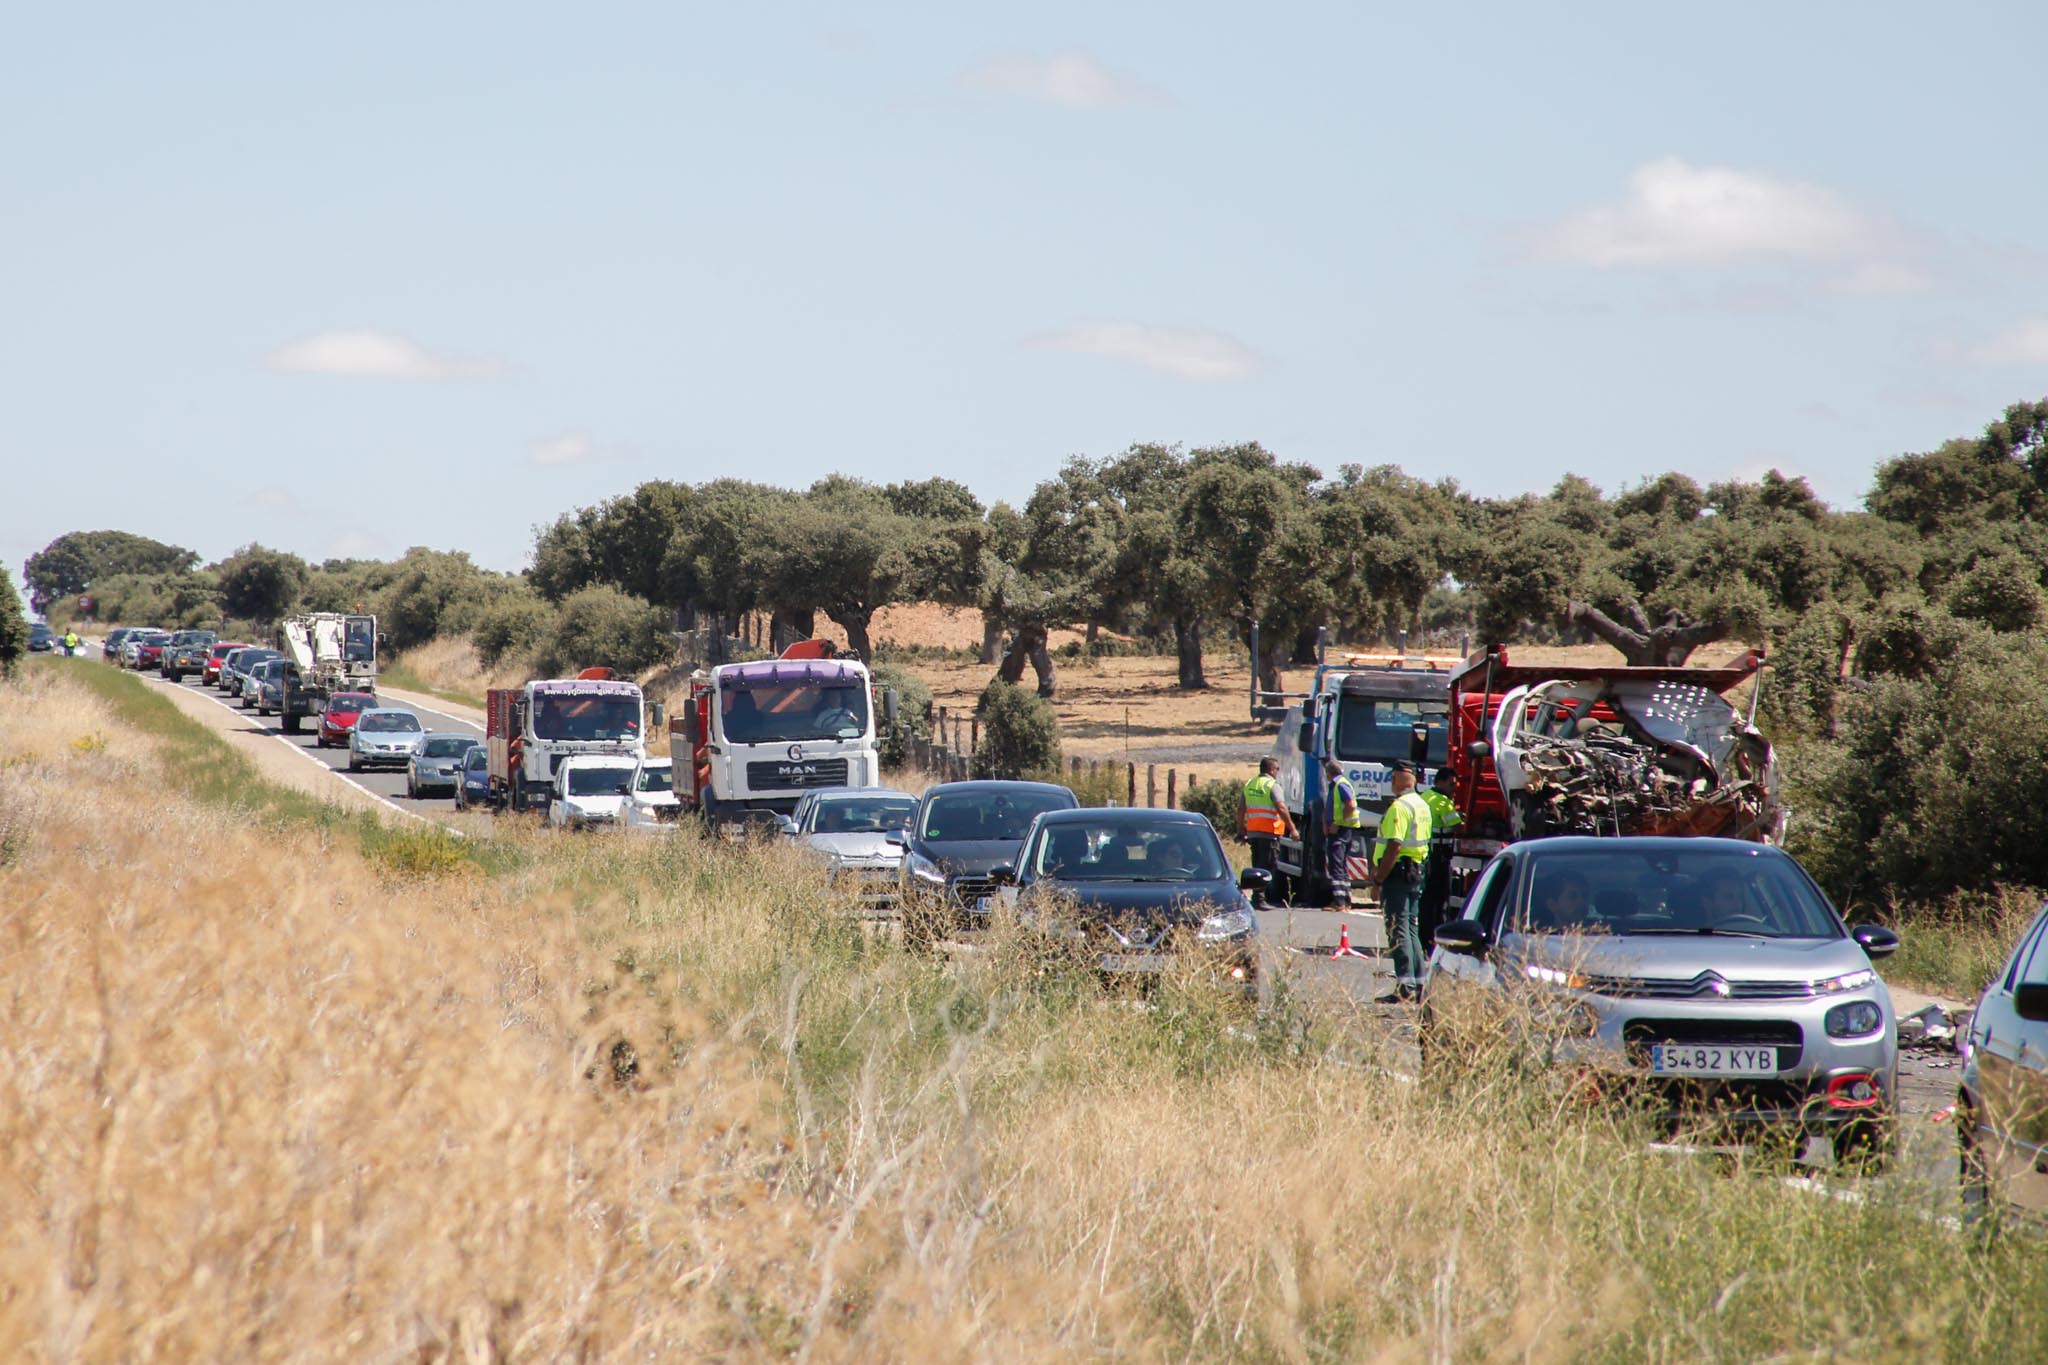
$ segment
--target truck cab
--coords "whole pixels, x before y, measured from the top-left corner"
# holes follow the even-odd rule
[[[1449,678],[1454,659],[1396,653],[1339,655],[1318,665],[1310,691],[1284,711],[1272,755],[1279,762],[1281,795],[1296,825],[1296,837],[1275,840],[1275,864],[1294,904],[1323,905],[1329,900],[1322,828],[1329,795],[1322,771],[1323,759],[1334,757],[1358,797],[1366,836],[1352,852],[1352,879],[1363,881],[1371,837],[1391,799],[1392,763],[1403,759],[1421,766],[1423,784],[1447,758]]]
[[[278,628],[279,645],[287,664],[280,671],[282,729],[296,733],[303,718],[322,716],[331,697],[344,693],[375,693],[377,676],[377,618],[372,615],[320,612],[287,617]]]
[[[714,826],[734,821],[771,823],[792,811],[805,792],[828,787],[861,787],[880,782],[874,691],[867,668],[854,659],[797,655],[808,642],[798,642],[783,658],[727,665],[693,674],[683,714],[670,723],[672,753],[676,754],[675,785],[679,798]]]
[[[486,732],[492,804],[522,811],[549,805],[560,768],[572,757],[590,755],[625,758],[631,768],[645,755],[645,702],[639,685],[615,678],[609,668],[592,668],[573,679],[534,680],[518,688],[492,689],[486,693]]]

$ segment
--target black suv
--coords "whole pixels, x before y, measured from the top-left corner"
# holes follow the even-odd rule
[[[1011,865],[1034,818],[1045,812],[1077,808],[1076,795],[1064,785],[1023,781],[978,780],[938,784],[925,790],[907,830],[888,838],[903,845],[902,901],[906,939],[922,945],[956,928],[985,922],[995,885],[993,870]]]

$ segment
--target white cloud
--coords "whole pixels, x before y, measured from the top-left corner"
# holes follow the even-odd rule
[[[1111,72],[1085,53],[1070,50],[1044,59],[1021,54],[997,58],[967,72],[961,82],[969,88],[987,93],[1025,97],[1071,109],[1101,109],[1124,105],[1162,102],[1161,93],[1139,82]]]
[[[299,503],[290,490],[281,485],[267,484],[250,489],[240,500],[243,505],[268,510],[294,511],[299,509]]]
[[[1885,229],[1838,194],[1827,188],[1726,167],[1697,167],[1673,155],[1638,167],[1621,198],[1580,209],[1540,233],[1537,254],[1554,261],[1598,267],[1712,266],[1759,259],[1843,260],[1869,257],[1879,245]]]
[[[2031,317],[2019,321],[1975,346],[1964,349],[1963,359],[1971,364],[1987,366],[2048,366],[2048,317]]]
[[[538,466],[549,467],[614,462],[628,462],[637,457],[633,446],[622,444],[600,445],[585,431],[571,431],[536,443],[530,448],[530,463]]]
[[[1042,339],[1039,343],[1047,347],[1125,361],[1159,373],[1196,382],[1229,382],[1247,378],[1258,366],[1258,356],[1238,341],[1221,333],[1197,329],[1150,326],[1125,322],[1105,322],[1077,325]]]
[[[494,362],[434,353],[401,336],[369,329],[344,329],[315,333],[275,349],[265,359],[273,370],[295,373],[442,380],[473,379],[496,374],[502,367]]]
[[[1830,287],[1837,293],[1866,296],[1896,295],[1921,292],[1931,288],[1934,282],[1928,274],[1919,268],[1894,261],[1869,261],[1855,267],[1831,283]]]

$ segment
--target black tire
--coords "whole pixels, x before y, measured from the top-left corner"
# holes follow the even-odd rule
[[[352,750],[347,765],[347,770],[351,773],[357,773],[361,771],[361,768],[358,756]]]
[[[408,800],[417,800],[418,797],[416,785],[410,773],[408,773],[406,785],[406,795]]]
[[[297,715],[289,714],[282,714],[281,719],[281,729],[288,734],[297,734],[301,732],[301,723],[303,718]]]
[[[1888,1111],[1868,1117],[1860,1117],[1844,1123],[1834,1130],[1831,1143],[1836,1165],[1859,1174],[1872,1175],[1881,1174],[1890,1167],[1896,1156],[1899,1138],[1896,1121]]]

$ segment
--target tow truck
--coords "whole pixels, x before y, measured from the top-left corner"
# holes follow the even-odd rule
[[[281,728],[288,733],[298,733],[302,719],[323,713],[329,696],[343,692],[375,693],[377,676],[377,617],[370,615],[323,612],[287,617],[278,627],[279,647],[287,661],[279,680]]]

